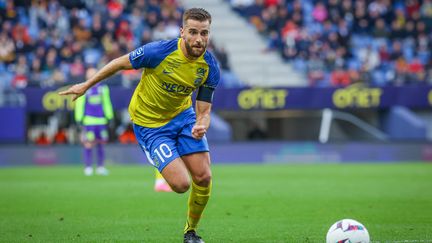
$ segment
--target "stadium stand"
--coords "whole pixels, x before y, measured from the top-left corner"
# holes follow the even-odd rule
[[[329,0],[323,1],[307,0],[303,1],[259,0],[226,0],[233,10],[248,20],[265,39],[265,51],[276,52],[296,70],[303,72],[307,77],[311,86],[345,86],[357,81],[377,86],[432,83],[432,74],[430,52],[430,31],[432,24],[432,2],[428,0],[391,1],[387,0]],[[1,89],[34,86],[46,87],[57,86],[82,80],[83,71],[85,66],[98,66],[115,57],[149,41],[177,36],[183,6],[174,0],[139,0],[133,1],[111,0],[51,1],[7,0],[0,2],[1,29],[0,34],[0,71]],[[228,47],[228,43],[224,41],[220,48],[212,48],[225,70],[222,84],[227,87],[240,87],[244,85],[236,76],[237,72],[250,86],[260,82],[247,82],[249,77],[242,74],[240,63],[250,60],[262,59],[269,63],[270,58],[266,59],[248,49],[242,53],[237,53],[238,47]],[[130,86],[140,75],[132,70],[114,78],[110,83]],[[281,70],[271,70],[274,80]],[[232,20],[229,12],[225,12],[224,18]],[[230,66],[230,59],[236,59],[236,65]],[[239,34],[244,35],[248,28],[244,28]],[[253,76],[258,76],[250,70],[245,70]],[[249,40],[254,45],[260,41]],[[220,11],[215,10],[216,19]],[[188,0],[185,4],[197,2]],[[254,70],[262,70],[255,65]],[[237,31],[228,31],[231,35]],[[283,81],[275,84],[284,85]],[[248,63],[243,66],[254,66]],[[241,41],[245,47],[247,42]]]
[[[283,1],[279,0],[230,0],[231,7],[255,26],[258,31],[268,39],[268,49],[276,51],[288,62],[292,63],[295,69],[307,74],[310,86],[345,86],[355,82],[360,82],[371,85],[379,86],[413,84],[430,84],[432,80],[431,55],[430,51],[431,41],[430,31],[432,24],[432,0],[400,0],[396,1],[384,0],[328,0],[324,1],[310,0]]]
[[[153,40],[173,38],[179,36],[179,27],[183,10],[183,6],[177,0],[138,0],[134,1],[112,0],[98,0],[64,1],[60,0],[44,1],[30,1],[26,0],[18,1],[7,0],[0,2],[0,16],[1,20],[0,41],[0,90],[9,89],[18,89],[31,86],[38,87],[55,87],[78,82],[83,80],[85,68],[91,66],[98,67],[117,57]],[[216,49],[212,43],[209,48],[220,60],[223,71],[223,77],[228,77],[230,81],[239,83],[234,74],[230,72],[229,55],[222,49]],[[125,72],[110,79],[109,84],[129,87],[140,78],[140,71],[131,71]]]
[[[189,7],[196,6],[202,7],[210,11],[214,20],[212,24],[212,38],[217,45],[226,49],[229,53],[233,71],[245,85],[255,87],[273,87],[277,86],[282,87],[291,87],[306,86],[307,84],[303,75],[295,71],[289,63],[284,62],[282,58],[274,52],[268,50],[265,37],[264,39],[255,28],[244,19],[238,16],[235,12],[230,9],[230,4],[221,0],[208,0],[204,1],[196,0],[185,0],[184,4]],[[239,87],[235,80],[231,83],[230,87]]]

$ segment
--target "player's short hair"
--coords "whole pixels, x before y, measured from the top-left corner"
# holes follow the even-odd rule
[[[184,26],[187,20],[190,19],[196,20],[202,22],[208,20],[210,25],[211,23],[212,17],[208,11],[202,8],[191,8],[187,10],[186,10],[183,15],[183,26]]]

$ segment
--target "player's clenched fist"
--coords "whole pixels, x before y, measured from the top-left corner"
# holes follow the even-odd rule
[[[192,136],[196,139],[200,139],[205,135],[206,131],[206,129],[204,125],[194,125],[192,129]]]
[[[76,84],[68,88],[67,90],[59,92],[59,95],[70,95],[70,94],[74,95],[73,97],[73,101],[74,101],[79,97],[83,95],[88,89],[89,88],[87,84],[85,83],[78,83],[80,84]]]

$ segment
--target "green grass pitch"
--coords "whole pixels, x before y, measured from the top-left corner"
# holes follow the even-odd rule
[[[353,218],[363,223],[369,231],[372,242],[432,242],[432,163],[405,163],[401,164],[356,164],[258,165],[213,165],[213,192],[198,232],[208,242],[325,242],[325,235],[330,225],[342,218]],[[187,194],[157,193],[153,191],[153,171],[150,166],[110,166],[111,175],[104,177],[85,177],[80,166],[33,167],[5,168],[0,169],[0,242],[182,242],[182,230],[185,222]]]

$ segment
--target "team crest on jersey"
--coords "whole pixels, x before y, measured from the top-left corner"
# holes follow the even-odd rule
[[[194,84],[195,86],[199,86],[204,78],[205,75],[207,71],[205,68],[198,68],[196,72],[196,74],[197,78],[195,79]]]

